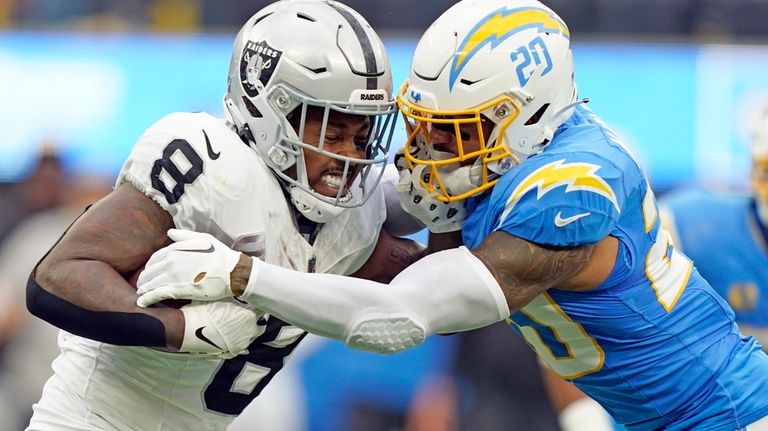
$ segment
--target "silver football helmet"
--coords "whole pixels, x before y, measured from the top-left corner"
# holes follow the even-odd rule
[[[381,177],[394,127],[396,107],[392,95],[392,81],[389,62],[383,43],[365,19],[346,5],[330,0],[283,0],[270,5],[256,13],[242,28],[236,37],[229,73],[228,89],[224,98],[225,112],[239,133],[276,174],[287,189],[296,208],[309,219],[322,223],[334,218],[346,208],[360,206],[368,199]],[[334,112],[368,116],[371,122],[371,131],[365,150],[366,158],[355,158],[336,154],[324,148],[324,134],[329,117]],[[337,195],[330,197],[314,191],[308,182],[304,156],[308,150],[342,161],[344,167],[342,178],[343,185],[362,166],[358,177],[351,187],[341,187]],[[323,111],[319,145],[307,144],[303,136],[309,107],[317,107]],[[295,178],[285,172],[295,165]],[[377,164],[382,169],[372,170]]]

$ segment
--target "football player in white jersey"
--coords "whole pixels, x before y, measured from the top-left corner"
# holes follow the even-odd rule
[[[661,227],[656,200],[646,175],[615,133],[577,97],[568,27],[556,13],[536,0],[461,0],[444,13],[425,31],[414,53],[409,78],[397,97],[409,134],[404,155],[409,166],[402,179],[403,203],[435,233],[464,246],[438,251],[417,261],[386,285],[348,277],[299,273],[255,258],[249,260],[208,234],[173,231],[176,242],[153,255],[139,278],[140,306],[165,298],[212,299],[236,297],[320,335],[336,338],[355,348],[392,353],[420,343],[427,335],[471,330],[503,319],[528,342],[542,362],[601,404],[620,423],[632,431],[670,430],[762,430],[768,428],[768,358],[753,338],[740,335],[732,310],[673,245],[667,231]],[[227,284],[214,274],[231,268],[216,261],[240,260]],[[508,373],[522,372],[510,364]],[[459,223],[463,209],[467,219]]]
[[[29,311],[61,328],[59,343],[61,354],[53,363],[55,374],[46,384],[28,430],[223,430],[271,380],[306,332],[232,299],[186,305],[176,303],[145,309],[136,306],[135,278],[151,254],[170,242],[166,232],[172,227],[209,233],[230,247],[285,268],[387,280],[423,252],[414,241],[394,239],[384,229],[387,205],[384,188],[377,186],[383,174],[397,110],[392,95],[390,66],[383,43],[367,22],[353,9],[333,1],[302,0],[275,2],[255,14],[236,35],[225,101],[226,120],[203,113],[174,113],[156,122],[140,137],[121,171],[113,192],[84,212],[36,267],[28,282],[27,299]],[[238,259],[222,263],[227,269],[208,273],[226,283]],[[213,251],[189,249],[189,256]],[[374,263],[370,256],[384,257]]]

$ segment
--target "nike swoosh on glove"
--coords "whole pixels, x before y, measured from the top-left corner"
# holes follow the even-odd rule
[[[168,299],[181,299],[209,301],[233,297],[230,274],[240,260],[240,253],[233,250],[209,234],[185,230],[169,229],[168,236],[175,242],[157,251],[151,256],[137,281],[138,305],[145,308],[155,303]]]
[[[219,357],[230,358],[246,352],[250,344],[265,331],[265,326],[257,325],[257,321],[264,313],[258,312],[254,307],[238,302],[233,297],[214,302],[206,301],[195,301],[191,304],[181,308],[185,321],[184,337],[179,352],[209,354]]]

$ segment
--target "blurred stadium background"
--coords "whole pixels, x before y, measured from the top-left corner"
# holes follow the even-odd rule
[[[0,0],[0,215],[0,388],[10,419],[23,421],[44,380],[56,345],[51,330],[27,315],[23,301],[24,283],[36,257],[40,257],[84,203],[107,191],[136,138],[155,120],[174,111],[206,111],[220,116],[231,45],[238,27],[268,0]],[[748,187],[747,121],[753,106],[768,95],[768,0],[543,0],[566,20],[571,30],[580,95],[591,99],[590,106],[622,136],[643,162],[658,194],[688,183],[737,188]],[[531,354],[513,332],[491,328],[464,336],[437,337],[418,349],[389,358],[348,351],[338,343],[315,339],[305,342],[290,365],[231,429],[305,430],[426,431],[515,429],[556,430],[556,421],[542,392]],[[404,81],[418,35],[454,1],[444,0],[341,0],[361,12],[384,38],[389,50],[396,89]],[[30,357],[44,364],[30,370]],[[403,138],[401,126],[392,147]],[[495,371],[515,369],[518,376]]]

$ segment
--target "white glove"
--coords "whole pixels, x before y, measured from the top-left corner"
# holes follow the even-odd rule
[[[421,177],[429,173],[424,170],[428,167],[424,165],[417,165],[412,172],[408,169],[401,150],[395,155],[395,164],[399,172],[400,178],[396,188],[403,210],[422,221],[431,233],[444,233],[460,230],[463,222],[466,217],[466,200],[449,203],[445,203],[431,196],[429,191],[419,181]]]
[[[226,357],[233,357],[245,352],[254,339],[264,333],[266,326],[257,326],[257,320],[264,313],[257,313],[255,309],[239,302],[232,298],[211,302],[196,301],[181,308],[185,319],[184,337],[179,352],[210,354]]]
[[[148,261],[137,282],[138,306],[145,307],[166,299],[184,299],[210,301],[232,297],[230,274],[240,260],[240,253],[231,249],[209,234],[184,230],[170,229],[167,235],[176,242],[155,252]]]

